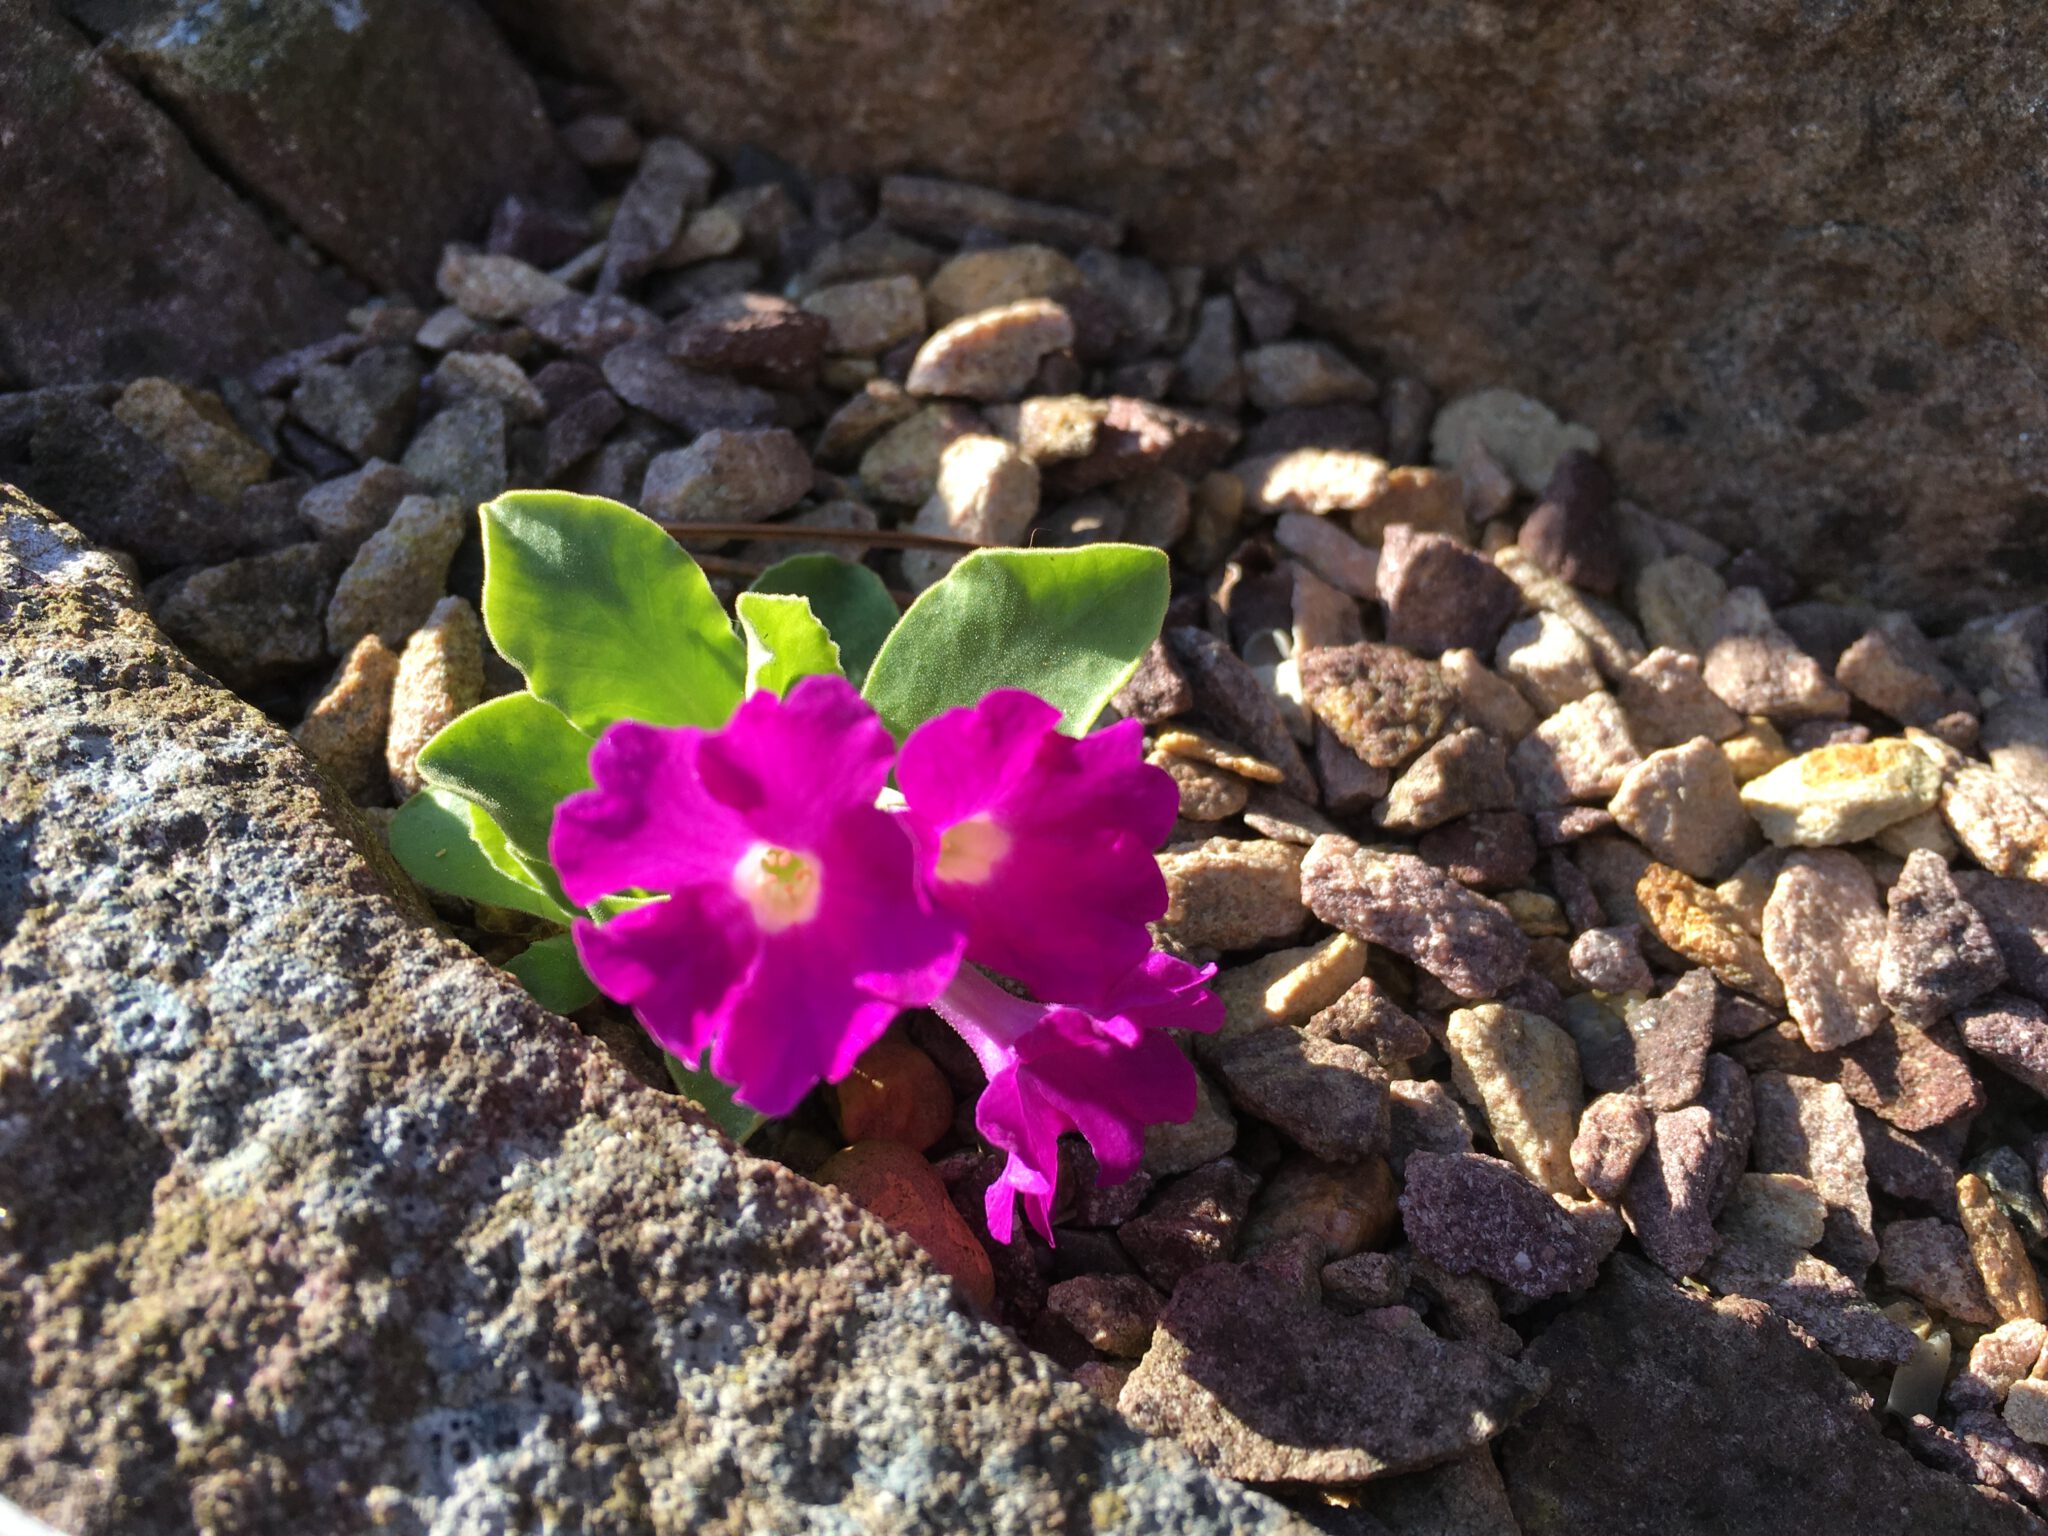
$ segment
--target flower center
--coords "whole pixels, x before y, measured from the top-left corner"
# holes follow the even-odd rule
[[[1006,831],[986,816],[974,816],[955,824],[942,834],[936,870],[937,879],[951,883],[978,884],[986,882],[1010,848],[1012,840]]]
[[[732,884],[735,893],[750,906],[758,926],[765,932],[776,933],[814,918],[821,898],[821,873],[817,864],[808,856],[764,842],[751,845],[734,868]]]

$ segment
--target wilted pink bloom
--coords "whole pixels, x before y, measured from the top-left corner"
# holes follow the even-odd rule
[[[967,959],[1022,983],[1039,996],[1093,1005],[1144,959],[1152,944],[1146,924],[1164,915],[1168,895],[1154,855],[1177,815],[1178,794],[1170,775],[1143,762],[1142,725],[1131,719],[1079,740],[1057,733],[1058,710],[1030,693],[1007,689],[923,723],[905,741],[896,769],[908,820],[937,903],[967,927]]]
[[[1071,1130],[1084,1135],[1096,1156],[1100,1186],[1119,1184],[1139,1170],[1147,1125],[1186,1122],[1198,1106],[1194,1069],[1165,1029],[1214,1030],[1222,1023],[1223,1004],[1204,989],[1214,967],[1196,968],[1162,953],[1150,953],[1109,988],[1092,1008],[1038,1004],[1013,996],[967,965],[933,1006],[970,1045],[989,1080],[976,1111],[976,1126],[990,1143],[1008,1153],[1006,1168],[986,1194],[987,1223],[997,1243],[1010,1241],[1016,1196],[1022,1196],[1030,1223],[1049,1241],[1058,1170],[1058,1138]]]
[[[594,787],[562,802],[549,847],[566,893],[578,905],[634,890],[668,899],[629,909],[601,924],[578,920],[574,929],[577,952],[600,990],[631,1006],[658,1043],[694,1068],[708,1047],[711,1072],[735,1088],[737,1100],[771,1116],[788,1113],[817,1081],[841,1079],[902,1009],[933,1002],[958,967],[964,939],[958,919],[936,909],[915,874],[916,854],[902,819],[874,806],[889,772],[893,741],[872,710],[841,677],[800,680],[785,700],[757,692],[717,731],[620,722],[605,732],[590,756]]]

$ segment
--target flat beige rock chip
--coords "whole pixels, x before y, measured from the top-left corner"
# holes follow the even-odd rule
[[[1885,738],[1870,742],[1827,745],[1796,757],[1745,783],[1740,798],[1771,841],[1782,846],[1830,846],[1863,841],[1888,827],[1933,808],[1941,796],[1942,772],[1927,753],[1903,739]]]
[[[1580,1199],[1585,1192],[1574,1169],[1571,1151],[1577,1132],[1582,1096],[1579,1056],[1571,1036],[1542,1015],[1497,1004],[1486,1004],[1452,1013],[1445,1040],[1459,1092],[1483,1111],[1503,1158],[1545,1190]]]

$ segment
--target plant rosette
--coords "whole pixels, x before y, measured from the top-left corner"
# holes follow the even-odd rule
[[[1061,1134],[1087,1138],[1107,1186],[1136,1172],[1147,1125],[1187,1121],[1197,1107],[1194,1070],[1169,1030],[1215,1030],[1223,1011],[1205,985],[1213,971],[1153,950],[1148,926],[1168,899],[1154,855],[1177,814],[1173,780],[1145,762],[1138,721],[1090,730],[1161,629],[1169,590],[1165,556],[1142,546],[973,551],[902,613],[874,572],[823,554],[774,565],[725,612],[697,564],[655,523],[619,503],[555,492],[513,492],[483,506],[483,618],[493,645],[528,683],[453,720],[419,754],[423,789],[392,818],[393,854],[422,885],[555,927],[506,965],[543,1005],[570,1013],[605,996],[628,1007],[667,1057],[677,1085],[738,1139],[795,1107],[815,1085],[842,1081],[903,1010],[930,1007],[962,1036],[987,1075],[975,1125],[1008,1162],[987,1196],[988,1228],[999,1243],[1011,1239],[1016,1200],[1049,1242]]]

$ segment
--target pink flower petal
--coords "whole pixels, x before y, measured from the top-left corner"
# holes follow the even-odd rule
[[[743,702],[726,728],[705,740],[697,763],[706,788],[760,839],[797,850],[814,850],[841,814],[871,807],[886,783],[894,750],[893,740],[873,710],[844,678],[818,675],[801,679],[782,700],[760,691]]]
[[[665,1049],[695,1068],[705,1048],[730,1021],[732,1000],[751,974],[761,945],[756,930],[740,918],[738,901],[709,888],[692,888],[663,901],[625,911],[602,925],[579,919],[572,930],[579,958],[594,983],[607,995],[632,1007],[652,1036]]]
[[[1056,732],[1057,711],[1028,693],[1006,690],[991,694],[972,709],[952,711],[920,726],[905,743],[896,770],[912,829],[938,901],[967,925],[969,959],[1018,980],[1040,995],[1092,1004],[1150,950],[1146,924],[1164,914],[1168,893],[1152,852],[1174,823],[1179,795],[1169,775],[1142,762],[1142,726],[1132,720],[1078,741]],[[993,828],[975,846],[998,850],[984,860],[968,861],[973,874],[950,874],[944,854],[949,831],[976,820]]]
[[[738,1100],[769,1114],[786,1114],[820,1078],[841,1079],[902,1008],[931,1002],[953,977],[965,940],[958,920],[937,910],[920,880],[907,824],[872,804],[886,781],[894,743],[873,712],[842,678],[805,678],[783,700],[758,692],[718,732],[620,723],[592,751],[593,789],[569,798],[558,811],[551,846],[567,892],[580,904],[636,887],[669,897],[601,924],[577,924],[578,949],[599,988],[633,1007],[657,1040],[693,1065],[709,1050],[711,1071],[733,1086]]]
[[[1016,1198],[1022,1196],[1031,1223],[1051,1242],[1050,1217],[1058,1172],[1057,1138],[1070,1130],[1085,1136],[1095,1153],[1105,1185],[1134,1175],[1142,1159],[1146,1126],[1187,1121],[1198,1104],[1194,1069],[1166,1029],[1213,1029],[1220,1020],[1220,1004],[1202,988],[1214,968],[1199,970],[1169,957],[1155,955],[1108,989],[1119,999],[1117,1012],[1098,1015],[1070,1006],[1040,1007],[1009,996],[973,970],[965,968],[934,1006],[971,1046],[990,1078],[976,1110],[976,1125],[988,1142],[1009,1154],[1003,1174],[987,1195],[991,1234],[1007,1242]]]
[[[709,733],[698,729],[657,727],[635,722],[617,722],[600,737],[589,758],[594,787],[566,798],[557,809],[550,837],[550,855],[570,900],[581,906],[626,890],[673,891],[697,884],[724,883],[751,838],[744,821],[707,791],[698,770],[699,753]]]

